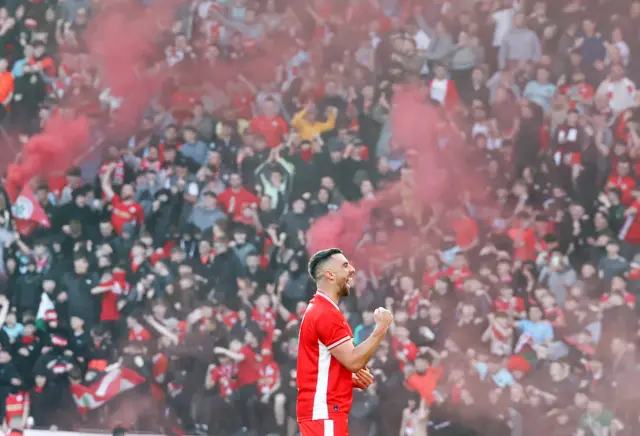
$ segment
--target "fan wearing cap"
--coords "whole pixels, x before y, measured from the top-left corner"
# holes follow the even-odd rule
[[[54,310],[49,310],[44,314],[44,319],[47,325],[47,329],[43,336],[43,353],[47,353],[50,349],[55,360],[57,356],[63,356],[71,357],[73,354],[69,347],[69,332],[60,326],[57,312]],[[66,368],[60,367],[53,373],[63,373]]]

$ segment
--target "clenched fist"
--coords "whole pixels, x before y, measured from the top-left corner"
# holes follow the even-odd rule
[[[374,319],[377,329],[382,330],[387,330],[391,324],[393,320],[393,316],[391,312],[383,307],[378,307],[374,312]]]

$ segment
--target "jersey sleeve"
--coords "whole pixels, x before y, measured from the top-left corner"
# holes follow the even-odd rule
[[[326,346],[330,350],[352,338],[345,320],[332,313],[330,316],[321,318],[316,321],[316,329],[318,338],[322,344]]]

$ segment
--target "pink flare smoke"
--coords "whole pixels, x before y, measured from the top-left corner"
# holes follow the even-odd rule
[[[117,133],[130,134],[138,125],[143,112],[149,105],[150,101],[159,88],[163,75],[146,75],[142,78],[140,71],[146,70],[147,63],[152,61],[157,51],[156,40],[172,22],[172,14],[179,0],[158,1],[146,8],[131,0],[123,0],[112,6],[107,5],[92,21],[88,33],[88,44],[90,56],[99,67],[104,86],[111,89],[111,96],[123,98],[121,105],[112,117],[112,125]]]
[[[376,202],[370,201],[362,201],[358,204],[350,203],[346,203],[336,212],[320,218],[313,224],[308,233],[308,237],[307,246],[310,253],[314,253],[320,250],[335,247],[340,248],[349,256],[353,256],[358,243],[362,238],[364,226],[368,225],[372,209],[376,206]]]
[[[435,106],[427,103],[424,89],[412,86],[406,86],[396,91],[393,98],[391,116],[393,139],[397,146],[405,150],[409,164],[414,169],[413,173],[414,193],[422,203],[428,203],[440,200],[447,190],[451,191],[448,181],[445,158],[447,153],[439,148],[438,134],[445,122],[443,115]]]
[[[45,123],[43,132],[34,136],[25,144],[20,163],[8,166],[6,188],[12,201],[17,197],[22,186],[36,176],[49,176],[57,172],[64,171],[73,166],[77,158],[88,144],[89,138],[89,121],[84,117],[71,120],[60,116],[55,116]]]

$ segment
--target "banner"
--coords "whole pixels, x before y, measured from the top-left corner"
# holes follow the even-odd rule
[[[39,226],[49,228],[50,224],[49,220],[45,212],[41,206],[37,201],[32,190],[28,184],[25,184],[20,194],[12,206],[12,214],[15,219],[17,231],[24,236],[28,236]]]
[[[120,394],[136,387],[144,383],[146,379],[135,371],[128,368],[122,368],[108,372],[98,381],[88,386],[80,384],[71,384],[71,390],[73,397],[80,412],[84,413],[88,410],[93,410],[98,408]]]

